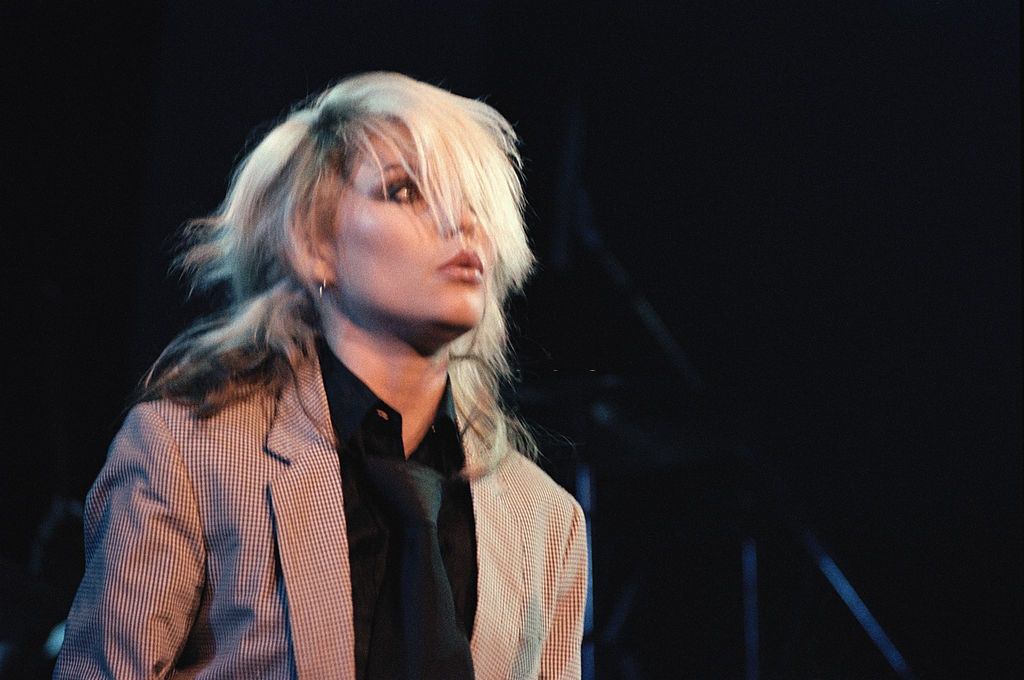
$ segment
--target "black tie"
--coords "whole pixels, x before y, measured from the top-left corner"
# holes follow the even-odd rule
[[[441,505],[444,477],[434,469],[413,461],[395,460],[368,455],[365,460],[367,477],[378,490],[393,514],[400,543],[400,634],[394,637],[397,647],[394,667],[402,669],[407,680],[461,680],[474,678],[469,643],[457,624],[451,588],[443,562],[437,535],[437,520]]]

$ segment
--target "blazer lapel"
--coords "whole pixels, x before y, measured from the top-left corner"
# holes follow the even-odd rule
[[[283,391],[267,440],[267,452],[287,463],[287,469],[271,482],[269,494],[274,528],[286,592],[288,620],[298,676],[302,678],[354,678],[354,660],[351,588],[346,529],[338,459],[324,390],[317,365],[313,364],[298,371],[295,386]]]
[[[477,680],[503,679],[511,676],[511,666],[521,642],[526,607],[524,576],[525,572],[522,525],[509,503],[499,472],[495,471],[471,482],[477,539],[478,581],[478,601],[471,646]]]

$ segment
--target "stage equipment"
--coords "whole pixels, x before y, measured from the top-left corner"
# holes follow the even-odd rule
[[[660,381],[621,373],[525,381],[517,396],[523,411],[550,419],[553,413],[562,413],[555,432],[584,436],[586,455],[569,448],[547,462],[550,470],[570,487],[586,512],[591,555],[601,555],[602,517],[602,482],[646,469],[650,479],[685,470],[688,478],[710,473],[720,497],[716,500],[723,517],[705,519],[729,523],[734,542],[744,663],[742,673],[747,680],[760,680],[763,655],[759,595],[759,539],[768,522],[778,524],[802,546],[803,553],[829,584],[895,674],[902,680],[914,678],[911,668],[808,523],[802,520],[764,457],[726,430],[700,420],[716,410],[701,414],[700,403],[708,388],[680,343],[598,232],[583,177],[584,117],[579,97],[573,96],[568,107],[558,189],[560,208],[548,260],[555,270],[565,271],[577,251],[599,267],[612,290],[609,299],[623,300],[645,334],[654,340],[673,373]],[[584,641],[584,680],[594,680],[601,649],[614,650],[619,678],[639,678],[640,663],[620,641],[620,633],[636,613],[636,599],[658,556],[638,557],[620,585],[613,587],[598,573],[603,564],[592,559],[591,585]],[[686,405],[687,413],[672,413],[648,424],[637,419],[627,405],[653,401],[672,393],[659,401]],[[595,615],[595,601],[605,616]],[[602,592],[593,578],[610,589]]]

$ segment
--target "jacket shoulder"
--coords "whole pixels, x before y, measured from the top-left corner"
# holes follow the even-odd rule
[[[203,416],[191,405],[168,399],[159,399],[137,403],[127,413],[121,428],[122,432],[135,432],[161,426],[176,440],[187,443],[191,440],[230,437],[251,436],[266,432],[274,416],[277,400],[271,395],[255,394],[225,407],[213,415]]]
[[[541,523],[555,523],[563,526],[567,526],[579,520],[583,513],[577,500],[536,463],[520,453],[513,453],[508,455],[497,470],[502,482],[509,503],[521,513]]]

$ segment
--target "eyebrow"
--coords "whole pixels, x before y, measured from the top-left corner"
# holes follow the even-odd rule
[[[399,172],[406,173],[405,167],[399,162],[394,162],[383,165],[374,163],[372,157],[363,158],[362,166],[377,176],[380,181],[388,181],[389,177]],[[362,172],[361,169],[356,172]]]
[[[401,162],[393,162],[382,166],[379,172],[382,180],[389,181],[399,178],[399,176],[407,177],[418,184],[419,180],[415,170],[409,168]]]

